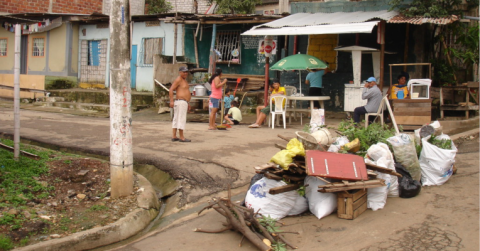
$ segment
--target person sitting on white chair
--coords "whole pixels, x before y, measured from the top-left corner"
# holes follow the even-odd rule
[[[353,118],[355,123],[358,124],[360,121],[360,116],[369,113],[373,113],[377,112],[383,98],[382,93],[376,84],[376,79],[373,77],[371,77],[366,80],[367,83],[364,86],[362,93],[362,100],[368,99],[366,106],[356,107],[354,110]],[[368,123],[367,121],[364,123]]]
[[[268,115],[269,115],[270,111],[270,105],[265,106],[257,106],[256,111],[257,118],[255,123],[249,126],[249,128],[259,128],[265,120]],[[282,95],[286,95],[286,93],[285,88],[280,86],[280,82],[278,79],[274,79],[271,87],[273,88],[270,98],[274,96]]]

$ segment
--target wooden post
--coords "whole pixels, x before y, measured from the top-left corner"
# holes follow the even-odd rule
[[[133,191],[133,168],[132,137],[131,95],[130,76],[130,38],[129,34],[130,24],[129,0],[112,0],[110,18],[110,157],[111,197],[116,198],[130,195]]]
[[[15,36],[14,69],[14,159],[18,161],[20,153],[20,145],[19,147],[20,141],[20,60],[21,34],[21,25],[16,23],[15,28]]]
[[[269,77],[269,57],[266,57],[265,60],[265,78],[264,95],[264,105],[265,107],[269,105],[268,95]]]
[[[177,47],[177,23],[175,23],[174,26],[174,42],[173,59],[173,64],[176,64]]]
[[[195,31],[193,31],[194,44],[195,54],[196,67],[199,68],[200,68],[199,65],[199,60],[198,49],[197,40],[197,36]]]
[[[381,26],[378,28],[381,28],[381,43],[380,68],[380,90],[383,94],[383,89],[384,79],[383,81],[384,75],[384,64],[385,46],[385,39],[384,41],[385,35],[385,27],[386,23],[383,19],[381,22]]]
[[[216,24],[213,24],[212,35],[211,45],[210,52],[210,59],[209,68],[209,72],[212,76],[215,72],[216,60],[215,46],[216,34]]]
[[[407,23],[406,26],[405,42],[404,53],[404,63],[407,63],[408,61],[408,53],[409,45],[408,47],[409,35],[409,28],[410,24]],[[404,72],[407,72],[407,66],[405,65],[403,69]]]

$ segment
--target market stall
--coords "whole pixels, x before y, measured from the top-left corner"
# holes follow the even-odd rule
[[[404,130],[412,130],[431,122],[431,107],[432,99],[430,99],[431,71],[431,63],[410,63],[408,64],[390,64],[390,88],[393,84],[393,71],[392,67],[404,66],[428,66],[428,78],[420,79],[410,79],[407,84],[410,95],[408,98],[402,99],[391,99],[393,114],[398,125],[402,126]]]

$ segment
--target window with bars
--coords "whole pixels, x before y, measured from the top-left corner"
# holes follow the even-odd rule
[[[7,56],[7,39],[5,38],[0,38],[0,56]]]
[[[32,56],[37,57],[42,57],[44,56],[45,42],[45,38],[33,38],[33,45]]]
[[[218,31],[216,37],[216,47],[215,47],[217,55],[217,63],[227,63],[240,64],[240,58],[241,53],[240,44],[240,31]]]
[[[161,55],[162,53],[163,46],[162,45],[162,38],[142,38],[142,43],[140,55],[140,64],[143,66],[149,66],[149,67],[153,66],[153,61],[154,55]]]
[[[93,41],[88,41],[88,58],[87,65],[94,66],[99,66],[100,62],[100,58],[101,44],[99,40],[91,40]]]

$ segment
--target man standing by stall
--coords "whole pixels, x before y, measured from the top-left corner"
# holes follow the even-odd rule
[[[312,69],[310,73],[308,73],[306,77],[305,84],[310,85],[308,96],[323,96],[322,90],[323,86],[323,75],[329,72],[328,68],[324,69]],[[314,108],[316,109],[320,108],[319,102],[315,100],[314,104]]]
[[[356,107],[354,110],[353,118],[355,123],[358,124],[360,121],[360,116],[369,113],[376,113],[382,101],[382,93],[376,84],[376,79],[373,77],[371,77],[366,80],[366,83],[362,91],[362,100],[368,99],[366,106]],[[368,121],[364,122],[368,124]]]
[[[188,108],[188,104],[191,98],[191,96],[188,83],[186,79],[188,75],[188,70],[185,66],[179,67],[179,75],[173,83],[170,89],[169,88],[170,107],[174,109],[174,114],[172,124],[173,132],[172,141],[191,142],[191,140],[185,138],[183,132],[185,128],[186,123],[186,119]],[[176,91],[176,97],[174,101],[174,91]],[[177,132],[177,128],[179,132],[179,137],[176,136]]]

